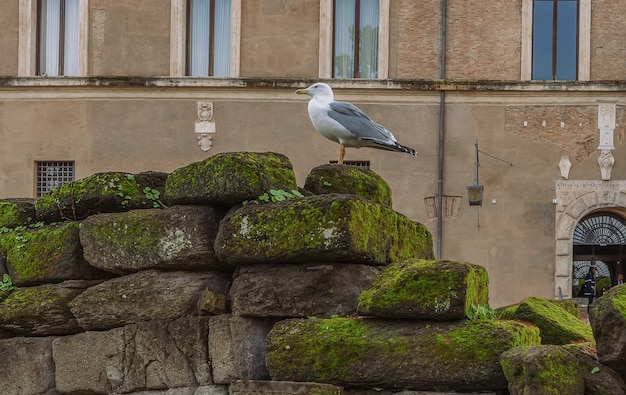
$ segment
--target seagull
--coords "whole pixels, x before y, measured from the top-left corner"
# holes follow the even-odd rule
[[[296,90],[296,94],[308,94],[311,98],[308,104],[309,117],[315,129],[325,137],[340,144],[339,164],[343,164],[345,153],[345,147],[352,147],[356,148],[367,147],[406,153],[417,157],[417,151],[404,145],[399,144],[393,134],[383,126],[370,119],[364,112],[354,105],[348,102],[334,101],[334,93],[328,84],[317,82],[307,88]]]

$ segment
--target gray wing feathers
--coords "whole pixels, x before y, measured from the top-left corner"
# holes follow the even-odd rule
[[[373,121],[357,107],[348,102],[339,102],[335,101],[330,103],[330,110],[327,115],[341,124],[353,134],[355,138],[367,140],[380,141],[389,144],[395,144],[396,142],[392,134],[383,127]]]

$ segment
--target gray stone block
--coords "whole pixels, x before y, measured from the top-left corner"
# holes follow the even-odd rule
[[[54,339],[53,337],[35,338],[27,338],[17,337],[10,339],[0,340],[0,354],[3,360],[3,365],[0,371],[0,389],[3,394],[38,395],[54,395],[58,394],[55,388],[55,366],[53,361],[51,345]]]
[[[190,315],[197,315],[200,309],[198,303],[204,291],[208,288],[225,294],[231,276],[225,272],[184,272],[180,271],[164,272],[153,270],[147,270],[110,280],[89,288],[73,300],[70,304],[70,308],[80,326],[86,330],[104,330],[129,324],[158,319],[173,319]]]
[[[265,340],[275,320],[269,319],[239,317],[228,314],[224,314],[210,318],[209,325],[209,354],[213,371],[213,381],[218,384],[228,384],[234,380],[264,380],[269,379],[269,374],[265,365]]]
[[[334,315],[347,316],[356,314],[357,301],[362,290],[368,287],[380,270],[372,266],[355,264],[299,264],[295,265],[257,265],[241,267],[231,289],[232,310],[234,314],[244,316],[267,317],[306,317],[310,316],[327,317]]]
[[[63,393],[126,393],[136,391],[164,391],[181,387],[180,394],[195,394],[199,386],[213,385],[208,356],[208,317],[194,317],[170,321],[154,321],[131,325],[102,332],[86,332],[81,334],[55,339],[52,345],[56,374],[57,389]],[[204,391],[196,394],[211,393]]]
[[[149,269],[180,270],[213,269],[222,266],[216,259],[213,246],[219,223],[223,216],[221,211],[208,206],[176,206],[166,209],[135,210],[123,213],[111,213],[89,216],[80,226],[80,240],[83,246],[83,256],[93,266],[112,273],[123,274]]]

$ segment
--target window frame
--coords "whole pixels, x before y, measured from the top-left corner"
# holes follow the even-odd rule
[[[18,76],[33,76],[38,75],[38,52],[39,54],[38,42],[39,20],[37,19],[39,6],[39,0],[19,0],[19,22],[18,45]],[[87,75],[88,69],[88,54],[89,0],[79,0],[79,38],[78,61],[78,69],[77,76],[83,76]]]
[[[170,76],[175,77],[183,77],[187,75],[187,18],[188,0],[171,0],[170,46]],[[240,71],[241,20],[241,0],[231,0],[231,19],[230,23],[231,27],[230,58],[230,70],[228,78],[232,78],[239,77]],[[214,77],[196,77],[199,78],[216,78]]]
[[[320,7],[319,53],[319,78],[333,78],[334,51],[334,13],[333,8],[334,0],[320,0]],[[387,79],[389,74],[389,28],[390,0],[379,0],[378,46],[378,73],[377,80],[383,79]]]
[[[576,80],[578,76],[578,30],[579,22],[578,18],[580,2],[577,0],[533,0],[533,55],[532,76],[533,80]],[[538,78],[539,71],[535,69],[539,64],[535,62],[537,57],[537,41],[535,35],[537,31],[535,24],[535,20],[537,16],[535,8],[538,6],[538,2],[545,2],[548,7],[552,9],[552,16],[551,21],[552,27],[550,32],[551,42],[549,46],[550,58],[551,64],[543,64],[544,67],[549,66],[550,72],[550,78]],[[568,26],[572,21],[563,18],[559,12],[561,3],[566,1],[574,4],[576,13],[575,28],[575,32],[576,36],[573,41],[574,46],[573,63],[571,57],[566,62],[566,67],[571,67],[572,63],[574,68],[573,73],[575,78],[559,78],[559,71],[561,63],[559,57],[559,49],[561,45],[567,42],[573,42],[565,38],[560,37],[561,26]]]
[[[577,57],[577,81],[590,81],[590,52],[591,30],[591,0],[578,0],[578,26]],[[523,81],[532,81],[533,38],[533,10],[534,0],[522,0],[521,40],[521,58],[520,79]]]
[[[52,190],[75,180],[76,174],[76,166],[75,161],[68,160],[64,161],[43,161],[35,161],[35,196],[38,198],[48,193]],[[57,171],[58,174],[49,174],[45,173],[40,169],[44,166],[50,166],[62,168],[63,169]],[[56,181],[61,183],[53,188],[47,188],[45,187],[49,181]],[[46,176],[45,181],[40,177]],[[50,178],[57,178],[57,180],[50,180]]]

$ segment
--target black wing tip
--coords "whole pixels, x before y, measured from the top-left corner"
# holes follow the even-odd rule
[[[399,151],[402,152],[407,153],[413,156],[417,157],[418,155],[416,150],[409,147],[398,144]]]

